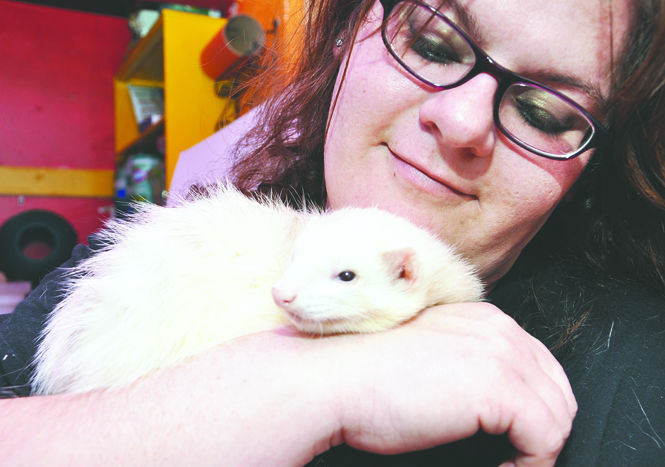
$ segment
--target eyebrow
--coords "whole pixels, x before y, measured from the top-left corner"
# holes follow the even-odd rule
[[[482,34],[475,16],[462,6],[458,0],[440,0],[437,10],[441,10],[442,7],[447,6],[454,10],[455,16],[455,23],[463,29],[468,35],[472,37],[475,43],[482,48],[486,47],[487,42]]]
[[[559,73],[548,70],[540,70],[530,74],[531,79],[553,86],[557,84],[565,87],[574,88],[579,90],[586,95],[591,98],[593,107],[599,112],[606,113],[609,106],[608,99],[604,97],[598,85],[591,82],[582,80],[574,76]]]
[[[600,112],[606,113],[609,105],[608,101],[603,95],[598,85],[571,75],[564,74],[547,69],[541,69],[524,75],[534,80],[553,87],[558,84],[565,87],[574,88],[589,96],[595,109]],[[446,6],[452,9],[455,15],[455,21],[473,40],[480,48],[484,50],[487,44],[487,40],[483,35],[475,16],[457,0],[440,0],[438,9]]]

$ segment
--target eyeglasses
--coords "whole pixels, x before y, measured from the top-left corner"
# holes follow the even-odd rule
[[[547,86],[519,75],[499,65],[468,37],[466,33],[434,7],[420,0],[380,0],[384,10],[382,29],[382,38],[389,52],[406,71],[430,87],[440,90],[450,89],[461,85],[481,73],[488,73],[499,81],[494,101],[494,120],[499,130],[510,140],[521,147],[543,157],[560,160],[571,159],[590,149],[600,147],[608,138],[608,130],[586,110],[570,98]]]

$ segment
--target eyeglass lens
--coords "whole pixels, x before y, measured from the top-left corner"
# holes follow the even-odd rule
[[[452,87],[470,73],[476,63],[477,55],[465,37],[458,32],[444,17],[437,15],[424,5],[406,0],[396,5],[384,26],[384,34],[393,54],[408,71],[434,87]],[[508,87],[500,98],[498,114],[498,125],[508,137],[547,155],[564,158],[584,145],[593,133],[593,125],[578,108],[550,91],[532,83],[515,82]]]

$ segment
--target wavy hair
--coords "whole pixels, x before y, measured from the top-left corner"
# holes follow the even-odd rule
[[[308,6],[298,33],[291,40],[297,41],[302,51],[290,64],[276,58],[288,48],[289,44],[264,58],[263,72],[245,84],[248,89],[253,90],[252,100],[262,106],[258,123],[246,136],[237,150],[244,155],[234,167],[234,182],[242,191],[249,192],[257,190],[265,193],[277,194],[286,200],[298,204],[305,198],[310,202],[323,207],[326,199],[323,175],[323,150],[329,110],[333,96],[335,83],[342,59],[351,47],[359,26],[373,4],[373,0],[324,0],[306,2]],[[342,47],[337,47],[337,40],[343,38]]]

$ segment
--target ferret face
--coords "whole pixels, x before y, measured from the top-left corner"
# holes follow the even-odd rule
[[[362,219],[339,211],[311,221],[296,240],[292,258],[283,275],[273,289],[273,297],[277,305],[284,309],[296,327],[306,332],[320,334],[344,332],[365,332],[386,329],[402,321],[421,309],[422,305],[419,300],[414,299],[412,287],[417,276],[415,251],[411,249],[389,246],[381,239],[393,237],[395,233],[372,223],[373,219]],[[409,306],[405,306],[403,298],[410,296]]]

